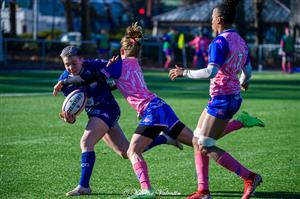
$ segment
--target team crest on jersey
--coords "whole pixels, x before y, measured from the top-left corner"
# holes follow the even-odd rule
[[[222,110],[218,110],[217,113],[219,115],[225,115],[223,111]]]
[[[147,118],[144,119],[143,122],[151,122],[151,119],[147,117]]]
[[[220,39],[218,39],[214,42],[217,43],[222,43],[222,40]]]

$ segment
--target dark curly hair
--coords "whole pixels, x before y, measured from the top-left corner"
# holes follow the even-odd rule
[[[223,18],[224,24],[229,25],[233,24],[234,21],[236,16],[236,6],[238,5],[239,1],[240,0],[224,0],[224,2],[220,4],[219,4],[213,9],[217,9],[221,17]]]

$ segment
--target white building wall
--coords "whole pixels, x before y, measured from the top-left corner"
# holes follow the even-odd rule
[[[16,18],[16,34],[18,35],[26,33],[33,33],[33,11],[28,9],[20,8],[17,9]],[[64,17],[58,17],[46,16],[38,14],[38,22],[37,26],[38,28],[38,32],[45,31],[50,31],[52,30],[52,26],[54,23],[54,29],[58,29],[62,31],[62,32],[66,32],[66,21]],[[10,32],[9,12],[9,8],[4,8],[6,9],[1,10],[1,22],[3,31],[6,33]]]

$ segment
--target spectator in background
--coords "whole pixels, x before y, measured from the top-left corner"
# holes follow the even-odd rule
[[[203,68],[206,67],[208,58],[208,53],[207,51],[210,41],[206,35],[202,35],[199,31],[199,33],[196,33],[195,38],[187,44],[190,46],[193,46],[195,50],[195,54],[194,54],[192,67],[195,69],[199,68]]]
[[[208,49],[211,42],[211,38],[210,40],[207,34],[203,34],[203,36],[200,41],[200,52],[204,62],[202,66],[201,67],[201,68],[205,68],[207,66],[208,62]]]
[[[175,29],[171,28],[170,27],[170,31],[164,34],[163,39],[163,51],[165,54],[166,60],[164,66],[165,70],[169,70],[170,66],[172,62],[175,58],[174,57],[174,52],[175,36]]]
[[[282,72],[285,73],[292,73],[293,71],[292,67],[294,48],[294,43],[293,38],[291,35],[289,27],[285,27],[285,35],[282,36],[280,43],[280,53],[279,53],[282,57]]]
[[[101,29],[99,34],[96,35],[97,49],[99,56],[100,59],[108,59],[109,45],[110,45],[109,40],[109,36],[105,29]]]
[[[198,68],[198,64],[200,57],[199,58],[200,45],[201,35],[198,31],[195,35],[194,39],[189,42],[188,45],[189,46],[194,48],[194,53],[192,66],[194,69]]]

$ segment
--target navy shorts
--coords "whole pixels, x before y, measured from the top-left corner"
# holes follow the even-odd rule
[[[99,118],[105,122],[108,126],[111,129],[118,120],[120,116],[120,110],[118,106],[109,106],[105,107],[101,106],[92,106],[85,109],[89,118],[91,117],[95,117]]]
[[[242,98],[240,94],[234,94],[230,95],[226,95],[214,96],[211,98],[210,99],[206,108],[208,113],[209,114],[217,118],[224,120],[228,120],[232,118],[234,114],[238,111],[240,107],[242,102]]]
[[[173,53],[171,48],[166,48],[168,49],[164,49],[163,52],[164,52],[166,56],[171,56]]]

